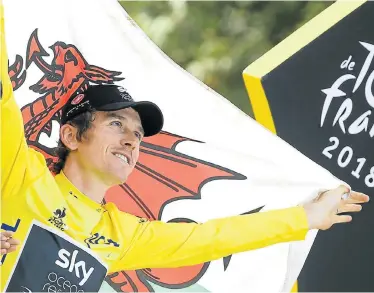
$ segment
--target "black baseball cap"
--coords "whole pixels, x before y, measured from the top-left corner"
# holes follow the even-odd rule
[[[88,110],[105,111],[114,111],[130,107],[137,111],[140,117],[143,129],[144,129],[144,136],[151,136],[160,132],[163,126],[163,115],[159,107],[151,101],[143,101],[135,102],[126,89],[120,86],[114,85],[91,85],[84,92],[73,95],[64,106],[62,110],[61,124],[64,124],[76,116]]]

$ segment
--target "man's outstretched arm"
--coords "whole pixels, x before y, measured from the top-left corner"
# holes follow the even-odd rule
[[[259,248],[281,242],[304,239],[308,229],[307,217],[302,207],[237,216],[211,220],[201,224],[191,223],[166,223],[158,221],[149,221],[137,224],[133,221],[138,222],[138,218],[129,215],[127,220],[129,225],[137,225],[137,230],[132,241],[119,264],[113,271],[128,269],[153,268],[180,267],[198,264],[217,259],[236,253]]]
[[[342,195],[349,191],[346,187],[342,186],[325,193],[316,199],[301,206],[253,214],[237,216],[211,220],[201,224],[191,223],[165,223],[158,221],[139,221],[139,218],[127,214],[121,219],[123,232],[126,237],[125,250],[120,261],[112,267],[110,271],[130,270],[145,268],[162,268],[179,267],[193,265],[221,258],[232,254],[261,248],[278,243],[293,241],[304,240],[308,229],[329,229],[332,225],[351,221],[351,216],[336,214],[338,209],[342,212],[356,212],[361,210],[359,203],[367,202],[369,198],[364,194],[352,192],[350,198],[346,200],[341,199]]]
[[[28,149],[24,135],[24,127],[21,112],[14,98],[13,89],[8,73],[8,60],[4,28],[4,15],[3,6],[1,2],[0,7],[0,19],[1,23],[0,40],[0,71],[1,93],[0,107],[1,123],[1,194],[2,198],[7,195],[17,193],[20,183],[24,179],[28,158]]]

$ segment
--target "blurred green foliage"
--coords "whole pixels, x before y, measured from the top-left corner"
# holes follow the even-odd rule
[[[324,1],[272,1],[190,1],[175,0],[177,1],[120,1],[120,3],[131,17],[135,20],[141,29],[174,61],[206,84],[229,100],[243,111],[253,117],[252,111],[242,77],[242,72],[246,67],[312,18],[334,2]]]

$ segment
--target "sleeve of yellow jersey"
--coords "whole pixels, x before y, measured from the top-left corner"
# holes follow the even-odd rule
[[[284,242],[304,240],[308,229],[308,224],[305,210],[300,206],[272,211],[215,219],[200,224],[192,223],[167,223],[159,221],[141,221],[136,217],[128,215],[121,219],[121,223],[117,223],[125,235],[125,249],[122,258],[109,270],[113,272],[123,270],[132,270],[142,268],[165,268],[187,266],[221,258],[232,254],[260,248],[274,244]]]
[[[28,149],[24,135],[24,127],[21,112],[14,98],[12,86],[8,73],[8,59],[5,39],[4,18],[4,9],[2,1],[0,0],[0,24],[1,28],[0,51],[1,58],[0,63],[1,100],[0,101],[1,129],[1,196],[3,198],[9,194],[15,194],[19,190],[21,182],[24,177],[28,160]]]

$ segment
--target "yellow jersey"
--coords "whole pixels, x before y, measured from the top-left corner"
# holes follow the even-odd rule
[[[145,268],[166,268],[187,266],[221,258],[232,254],[263,247],[277,243],[304,239],[308,230],[306,214],[302,207],[296,207],[267,212],[216,219],[201,223],[165,223],[161,221],[149,221],[121,211],[112,203],[101,205],[93,201],[78,190],[62,172],[54,177],[50,172],[43,155],[28,147],[24,135],[24,128],[21,112],[15,100],[7,66],[8,64],[4,31],[3,7],[1,7],[1,82],[2,86],[1,109],[1,229],[14,231],[14,237],[20,240],[23,245],[33,220],[65,234],[94,252],[108,268],[108,273],[124,270],[131,270]],[[1,290],[4,291],[5,284],[11,276],[20,253],[20,248],[16,251],[2,257],[1,272]]]

